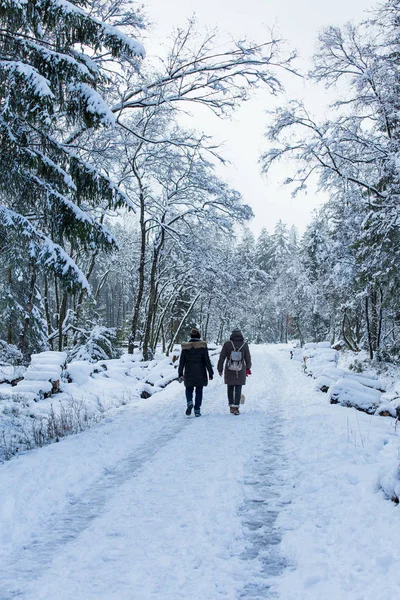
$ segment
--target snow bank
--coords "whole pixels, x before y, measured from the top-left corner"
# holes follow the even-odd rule
[[[39,396],[41,395],[50,394],[52,390],[52,383],[49,381],[41,381],[43,380],[35,381],[36,380],[30,381],[24,380],[19,382],[16,388],[16,393],[26,392],[33,393]]]
[[[304,345],[304,349],[306,350],[313,349],[321,349],[326,348],[330,349],[332,347],[331,346],[330,342],[310,342],[312,343],[307,343]]]
[[[396,594],[399,587],[399,577],[396,566],[399,557],[397,537],[398,508],[379,491],[380,486],[388,499],[400,495],[399,447],[400,435],[393,419],[386,419],[338,406],[331,406],[320,392],[312,392],[309,378],[303,376],[303,382],[296,375],[296,364],[287,360],[285,367],[292,400],[296,398],[297,406],[292,406],[288,401],[283,407],[288,416],[284,443],[288,462],[284,477],[288,483],[287,491],[290,502],[277,518],[283,534],[280,548],[286,557],[289,566],[277,580],[271,582],[272,596],[286,600],[385,600]]]
[[[363,385],[370,388],[378,390],[382,392],[386,391],[386,386],[382,381],[377,378],[377,376],[371,377],[371,374],[357,373],[350,371],[344,371],[344,377],[353,380],[357,381]]]
[[[318,344],[311,343],[305,345],[302,353],[305,372],[316,379],[315,389],[327,393],[331,404],[339,404],[349,407],[354,407],[362,411],[383,416],[391,416],[396,417],[399,413],[397,403],[389,397],[381,398],[381,393],[386,392],[386,384],[374,373],[370,371],[364,371],[359,373],[338,367],[339,354],[337,350],[327,347],[327,343]]]
[[[89,378],[93,373],[96,367],[95,364],[84,361],[78,360],[72,362],[67,365],[66,375],[71,382],[75,382],[76,384],[81,385],[87,382]]]
[[[336,382],[336,378],[331,377],[329,376],[324,373],[316,379],[315,389],[319,391],[326,392],[327,392],[330,386]]]
[[[121,362],[138,362],[142,361],[143,357],[143,354],[141,352],[134,354],[130,354],[126,353],[121,356],[120,358]]]
[[[400,466],[396,466],[396,468],[384,475],[380,479],[380,485],[382,489],[389,498],[399,504],[400,494]]]
[[[41,445],[48,443],[47,432],[48,428],[58,430],[54,435],[54,439],[80,431],[97,421],[109,410],[144,398],[148,398],[161,391],[169,384],[177,379],[178,351],[174,350],[168,357],[159,353],[152,361],[143,361],[140,353],[132,355],[124,354],[118,359],[102,360],[92,363],[81,359],[66,364],[67,354],[55,352],[45,352],[32,356],[32,360],[23,380],[14,387],[8,384],[0,385],[0,435],[5,434],[6,443],[0,445],[0,460],[37,445],[38,438]],[[21,429],[25,432],[23,443],[19,442]],[[37,431],[47,431],[38,437]]]
[[[5,383],[11,383],[16,381],[21,378],[25,374],[26,368],[22,366],[0,365],[0,384]]]
[[[305,371],[311,376],[318,377],[323,374],[324,370],[332,366],[337,366],[339,355],[338,351],[331,348],[326,347],[325,342],[320,344],[325,344],[318,347],[314,347],[304,348],[302,355],[305,367]]]
[[[314,378],[317,378],[324,374],[326,370],[330,368],[337,363],[334,360],[330,362],[327,362],[327,357],[320,356],[322,357],[318,357],[312,358],[307,361],[305,369],[306,373]]]
[[[175,379],[177,379],[177,363],[171,364],[171,358],[166,358],[153,368],[149,374],[146,379],[146,383],[162,388]]]
[[[328,396],[331,404],[341,404],[342,406],[353,407],[368,413],[371,414],[375,413],[380,403],[381,393],[378,391],[364,386],[357,381],[349,379],[343,378],[331,385],[328,391]]]
[[[394,403],[382,398],[379,406],[375,414],[381,416],[389,416],[394,418],[398,417],[399,413],[398,410],[398,406]]]
[[[180,347],[175,347],[168,357],[158,352],[151,361],[143,361],[142,353],[132,354],[123,354],[119,359],[100,360],[94,363],[82,360],[74,360],[67,364],[65,353],[45,352],[32,356],[32,361],[27,371],[27,377],[14,388],[7,384],[0,385],[0,435],[4,430],[10,440],[10,445],[14,450],[19,436],[17,429],[23,426],[31,432],[35,427],[35,422],[40,423],[60,418],[66,421],[70,420],[69,431],[62,430],[62,436],[79,431],[102,418],[105,413],[111,409],[150,397],[160,392],[177,379],[177,372]],[[19,451],[29,448],[29,444],[19,444]],[[219,348],[215,348],[210,354],[219,353]],[[9,455],[13,455],[14,451],[9,450]],[[2,448],[0,443],[0,462]],[[32,442],[31,448],[37,445]]]
[[[292,358],[293,360],[302,361],[303,359],[302,352],[303,354],[303,349],[300,347],[293,347],[295,348],[291,349],[292,354]]]
[[[327,392],[327,383],[329,388],[329,386],[340,379],[348,379],[359,383],[368,388],[374,389],[384,393],[386,389],[385,383],[376,377],[372,378],[369,373],[367,377],[362,373],[356,373],[338,368],[329,364],[327,365],[316,365],[313,369],[313,377],[317,378],[315,389]]]

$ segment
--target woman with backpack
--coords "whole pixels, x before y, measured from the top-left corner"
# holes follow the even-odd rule
[[[248,344],[244,339],[242,332],[238,329],[233,330],[229,340],[224,343],[220,355],[217,367],[219,375],[222,376],[222,374],[225,360],[226,362],[224,372],[224,380],[227,387],[228,400],[231,414],[240,415],[239,407],[242,390],[242,386],[246,384],[246,377],[251,374],[251,357]]]
[[[203,395],[203,387],[208,385],[208,379],[213,380],[213,370],[209,356],[206,342],[200,339],[200,333],[196,328],[192,328],[190,341],[182,343],[182,347],[178,370],[178,378],[179,382],[184,382],[186,390],[186,396],[187,404],[186,415],[190,417],[193,407],[193,394],[195,389],[195,396],[194,413],[196,417],[202,416],[200,411]]]

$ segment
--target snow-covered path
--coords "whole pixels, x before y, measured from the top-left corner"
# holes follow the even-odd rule
[[[388,572],[399,558],[399,547],[392,547],[380,561],[369,560],[377,541],[366,535],[356,544],[364,522],[381,524],[397,517],[396,508],[373,490],[374,475],[367,475],[366,466],[375,460],[388,435],[398,435],[390,429],[392,420],[376,420],[376,434],[365,437],[362,447],[346,436],[343,424],[354,411],[326,405],[323,396],[312,391],[312,385],[285,351],[275,347],[253,347],[254,373],[245,389],[246,402],[239,418],[228,413],[224,385],[215,379],[206,391],[201,419],[185,418],[183,388],[175,382],[157,396],[119,409],[114,416],[91,430],[0,466],[0,600],[180,600],[228,600],[274,598],[286,600],[387,598],[386,592],[399,581],[393,575],[382,597],[374,589],[370,563],[376,566],[376,575]],[[342,496],[354,512],[352,521],[342,521],[348,532],[334,526],[342,513],[338,501]],[[371,419],[359,414],[359,432],[371,431]],[[358,513],[354,501],[362,490],[368,492]],[[350,558],[342,555],[349,536],[351,540]],[[364,514],[371,502],[380,515]],[[355,556],[359,559],[350,578],[348,570]],[[396,540],[390,522],[384,534]],[[339,585],[342,577],[347,576],[344,586]],[[367,556],[358,557],[361,547]]]

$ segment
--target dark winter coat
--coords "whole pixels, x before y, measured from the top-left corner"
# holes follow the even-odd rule
[[[218,362],[218,367],[217,365],[218,372],[222,373],[224,364],[225,361],[224,379],[226,385],[246,385],[246,369],[251,369],[251,357],[247,341],[243,346],[244,340],[242,333],[238,330],[231,333],[230,340],[225,342],[222,348]],[[228,363],[231,353],[233,350],[233,344],[236,351],[243,345],[241,349],[244,358],[242,370],[238,372],[232,371],[227,368]]]
[[[213,376],[213,370],[209,356],[206,342],[198,339],[192,339],[188,342],[182,343],[182,349],[180,357],[178,372],[179,377],[184,376],[184,383],[186,387],[197,386],[207,386],[208,382],[207,371],[211,379]]]

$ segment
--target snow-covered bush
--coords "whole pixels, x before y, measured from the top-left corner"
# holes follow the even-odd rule
[[[85,360],[91,362],[95,362],[101,360],[105,360],[117,357],[117,352],[114,346],[116,338],[116,332],[115,328],[109,328],[97,325],[88,333],[82,333],[80,343],[75,346],[69,353],[69,361],[80,360],[80,361]]]
[[[9,344],[3,340],[0,339],[0,365],[10,365],[15,366],[21,364],[23,358],[22,354],[15,345]]]
[[[354,371],[356,373],[361,373],[368,368],[369,364],[369,363],[365,358],[364,360],[354,359],[354,361],[349,364],[349,369],[350,371]]]
[[[380,348],[376,351],[375,358],[376,362],[381,363],[391,363],[395,365],[400,365],[400,343],[396,342],[391,347],[385,348]]]
[[[23,355],[15,345],[9,344],[3,340],[0,339],[0,383],[14,383],[21,379],[26,368],[21,364],[23,360]]]
[[[21,414],[17,405],[3,412],[3,419],[0,428],[0,461],[9,460],[20,452],[43,446],[51,443],[69,435],[81,432],[102,419],[103,415],[100,411],[92,411],[82,399],[70,398],[63,403],[60,403],[56,411],[52,405],[46,414],[29,413],[28,409]],[[16,396],[12,396],[12,401],[17,402]]]

